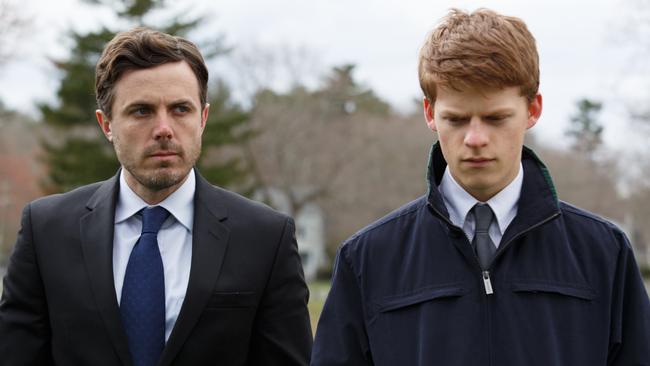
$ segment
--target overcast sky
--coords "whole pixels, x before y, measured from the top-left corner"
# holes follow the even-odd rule
[[[585,96],[605,102],[604,118],[607,143],[616,147],[625,146],[632,137],[624,103],[641,94],[635,81],[645,79],[638,66],[639,61],[623,46],[631,43],[625,27],[641,0],[557,0],[535,1],[498,0],[486,1],[392,0],[183,0],[174,3],[194,13],[206,13],[215,20],[204,27],[202,37],[222,33],[229,44],[238,49],[249,49],[256,45],[268,48],[284,46],[305,47],[323,69],[344,63],[356,63],[356,78],[401,110],[409,109],[413,99],[421,97],[416,73],[417,53],[425,35],[452,6],[468,10],[485,7],[524,19],[537,40],[541,63],[541,92],[544,98],[543,117],[535,128],[539,137],[552,144],[561,145],[566,143],[563,133],[576,100]],[[21,11],[32,17],[34,25],[16,50],[17,57],[0,71],[0,98],[7,106],[35,115],[34,103],[38,101],[52,101],[58,85],[58,77],[48,58],[65,56],[68,45],[65,36],[66,29],[91,30],[101,24],[111,24],[111,12],[98,10],[77,0],[22,0]]]

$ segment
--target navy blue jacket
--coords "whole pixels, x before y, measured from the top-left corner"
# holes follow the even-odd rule
[[[558,200],[547,170],[532,152],[525,147],[523,154],[524,179],[517,215],[505,232],[489,271],[482,271],[469,241],[461,229],[450,222],[448,213],[437,187],[446,165],[437,144],[432,151],[428,177],[430,186],[428,194],[402,207],[357,233],[338,250],[332,285],[319,322],[312,357],[312,365],[442,365],[547,366],[650,365],[650,303],[626,235],[614,225],[596,216]]]

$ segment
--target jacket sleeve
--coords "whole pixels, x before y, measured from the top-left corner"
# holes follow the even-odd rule
[[[22,216],[21,226],[13,252],[10,258],[6,275],[3,282],[3,292],[0,301],[0,365],[40,366],[53,364],[50,347],[50,328],[44,289],[38,265],[33,241],[31,217],[31,206],[27,205],[23,211]]]
[[[335,262],[332,280],[332,285],[323,309],[317,328],[311,365],[318,366],[354,365],[359,366],[373,364],[370,351],[365,324],[365,314],[363,308],[363,301],[358,281],[348,260],[344,245],[338,252]]]
[[[292,219],[287,218],[274,260],[273,268],[256,316],[248,361],[248,365],[277,365],[288,366],[308,364],[313,340],[310,321],[307,306],[309,294],[305,281],[295,235],[295,227]]]
[[[608,365],[615,366],[633,365],[642,366],[650,366],[650,302],[641,276],[628,241],[624,234],[620,233],[621,249],[617,263],[617,270],[614,281],[614,295],[612,301],[612,321]]]

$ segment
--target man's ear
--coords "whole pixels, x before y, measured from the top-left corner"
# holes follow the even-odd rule
[[[427,97],[423,97],[423,106],[424,116],[428,127],[433,131],[437,131],[436,123],[435,122],[433,104]]]
[[[113,142],[112,129],[111,122],[104,112],[102,110],[98,109],[95,112],[97,120],[104,135],[105,135],[109,142]]]
[[[201,113],[201,132],[202,134],[204,129],[205,129],[209,114],[209,110],[210,104],[208,103],[206,103]]]
[[[532,102],[529,103],[528,108],[528,112],[527,129],[531,128],[536,124],[540,117],[542,112],[542,95],[539,93],[537,93],[534,98]]]

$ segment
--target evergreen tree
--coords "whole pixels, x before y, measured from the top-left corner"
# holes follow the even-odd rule
[[[584,154],[591,159],[596,151],[602,143],[602,133],[604,128],[598,120],[598,115],[602,108],[602,103],[587,99],[582,99],[577,102],[577,113],[570,118],[570,125],[565,134],[573,139],[573,143],[572,147],[574,150]]]
[[[363,111],[374,115],[387,116],[390,112],[390,108],[389,104],[379,98],[372,89],[363,87],[355,80],[353,75],[356,65],[352,64],[344,64],[342,65],[333,67],[329,74],[325,77],[324,84],[315,94],[316,97],[325,100],[337,109],[343,113],[352,114],[358,111]]]
[[[95,118],[96,103],[94,93],[94,77],[95,65],[105,45],[118,32],[126,29],[111,29],[104,27],[96,31],[88,33],[71,32],[70,37],[74,45],[68,60],[54,62],[63,75],[57,94],[57,103],[39,105],[45,124],[52,127],[53,136],[47,141],[41,141],[45,152],[44,159],[49,171],[44,187],[49,193],[67,191],[78,186],[105,179],[114,174],[119,166],[111,146],[102,135]],[[215,152],[225,146],[241,143],[252,135],[246,129],[249,116],[240,107],[231,101],[229,90],[225,84],[218,80],[210,84],[210,112],[203,138],[203,153],[197,164],[205,177],[214,184],[245,189],[247,170],[237,154],[229,154],[232,158],[226,159],[215,157]],[[155,27],[147,22],[148,17],[164,6],[164,0],[86,0],[96,6],[107,6],[131,27],[142,25],[174,35],[184,36],[199,26],[203,19],[197,18],[188,21],[177,16],[162,27],[158,20]],[[199,46],[207,61],[228,52],[221,37]]]

